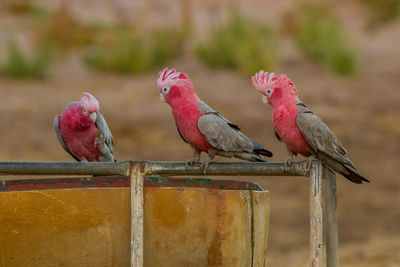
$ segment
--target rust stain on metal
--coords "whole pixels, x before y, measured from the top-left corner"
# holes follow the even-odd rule
[[[179,191],[173,190],[161,190],[150,192],[151,196],[154,200],[154,205],[152,209],[153,214],[155,214],[154,218],[159,222],[159,224],[165,227],[175,229],[180,227],[184,224],[187,214],[184,208],[184,204],[180,197],[181,195]]]
[[[128,189],[103,189],[94,190],[86,189],[47,190],[42,191],[2,192],[0,196],[0,256],[3,261],[1,266],[95,266],[129,266],[129,224],[129,212],[121,207],[129,207],[129,198]]]
[[[51,178],[35,179],[2,181],[0,185],[0,192],[14,191],[35,190],[60,189],[77,188],[99,188],[130,187],[130,177],[124,176],[95,176],[93,177],[67,178]],[[203,188],[227,190],[247,190],[262,191],[262,188],[258,184],[251,182],[245,181],[215,180],[207,178],[182,178],[160,177],[145,177],[144,182],[144,187],[170,187],[193,188]]]
[[[216,204],[215,209],[216,207],[216,227],[213,233],[212,240],[208,249],[207,256],[207,262],[208,266],[222,266],[222,237],[223,233],[226,229],[226,225],[224,225],[224,215],[226,214],[225,209],[225,196],[221,194],[218,195],[214,195],[212,196]]]

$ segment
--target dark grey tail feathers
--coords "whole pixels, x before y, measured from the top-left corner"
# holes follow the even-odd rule
[[[272,157],[273,155],[273,153],[268,150],[264,149],[256,149],[253,151],[257,154],[258,154],[268,157]]]
[[[253,152],[257,154],[262,155],[268,157],[272,157],[273,155],[273,153],[268,150],[265,149],[261,144],[254,140],[250,139],[254,147],[254,148]]]
[[[346,165],[345,167],[348,172],[349,173],[340,172],[341,174],[349,180],[354,183],[361,184],[364,182],[370,183],[370,181],[366,178],[360,174],[356,171],[350,168],[346,168]]]

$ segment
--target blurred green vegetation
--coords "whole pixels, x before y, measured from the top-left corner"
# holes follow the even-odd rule
[[[226,24],[214,30],[209,37],[207,41],[199,44],[196,49],[197,56],[211,67],[219,67],[236,69],[247,74],[252,74],[262,69],[270,71],[275,69],[278,55],[278,48],[277,37],[274,31],[266,26],[259,24],[244,16],[234,12]]]
[[[400,14],[400,0],[361,0],[369,7],[369,15],[368,28],[376,28],[380,24],[389,22],[394,20],[398,18]]]
[[[177,29],[173,28],[167,28],[156,30],[151,30],[144,33],[139,33],[133,25],[117,24],[85,24],[78,21],[71,13],[68,5],[66,3],[52,13],[46,12],[42,9],[36,7],[35,12],[26,12],[39,21],[35,36],[38,42],[53,44],[61,52],[73,49],[83,49],[83,61],[96,70],[107,71],[127,74],[132,73],[144,72],[161,65],[180,54],[183,46],[184,34]]]
[[[328,66],[336,73],[342,75],[350,75],[356,72],[356,57],[355,50],[349,42],[341,25],[333,15],[328,7],[324,5],[310,4],[303,4],[297,9],[285,17],[290,19],[289,23],[289,29],[294,35],[297,45],[307,56],[316,61],[324,64]]]
[[[50,15],[49,19],[43,21],[46,22],[42,24],[41,33],[43,39],[47,42],[53,43],[59,48],[63,49],[76,47],[88,45],[93,42],[94,30],[92,25],[83,24],[73,17],[68,7],[65,5],[57,9],[54,13]]]
[[[144,33],[140,33],[132,28],[120,25],[97,29],[99,33],[92,46],[84,57],[86,63],[95,70],[108,71],[120,73],[138,73],[148,71],[155,68],[158,68],[169,60],[176,57],[182,52],[184,37],[182,33],[178,29],[168,28],[147,31]]]
[[[0,75],[10,78],[17,79],[40,79],[45,78],[48,73],[49,67],[52,60],[52,51],[51,46],[43,44],[39,45],[36,49],[33,57],[26,56],[15,42],[10,42],[8,46],[7,57],[5,61],[0,64]]]
[[[64,51],[75,48],[86,46],[92,43],[95,35],[94,25],[89,24],[85,24],[75,19],[67,5],[62,5],[52,13],[39,6],[35,6],[28,14],[34,18],[34,28],[36,41],[40,42],[53,44],[58,50]]]
[[[3,7],[8,11],[14,14],[24,14],[29,13],[34,4],[29,0],[3,0]]]
[[[31,30],[32,43],[41,44],[32,53],[31,57],[24,54],[14,42],[10,44],[2,64],[0,74],[15,78],[42,78],[46,76],[48,67],[55,56],[61,56],[72,50],[82,55],[82,61],[95,70],[129,74],[145,72],[156,69],[182,54],[186,39],[191,38],[192,22],[189,3],[183,10],[181,25],[174,27],[144,30],[137,25],[123,24],[92,24],[84,23],[75,18],[70,10],[68,1],[55,10],[50,11],[38,5],[31,0],[7,0],[7,10],[13,14],[30,16],[33,23],[26,28]],[[276,70],[279,53],[279,36],[273,29],[241,14],[236,8],[231,13],[226,23],[214,29],[204,41],[194,40],[194,48],[185,52],[195,53],[197,57],[211,67],[234,69],[246,74],[252,74],[262,69],[269,71]],[[301,51],[310,58],[327,66],[336,73],[343,75],[352,75],[356,70],[356,51],[346,38],[344,30],[327,5],[313,4],[300,4],[284,17],[286,30],[292,33],[294,40]],[[362,0],[370,7],[379,21],[387,21],[396,18],[400,12],[400,0]]]
[[[51,14],[48,10],[41,6],[34,3],[30,0],[2,0],[4,1],[0,7],[12,14],[15,15],[27,15],[32,17],[40,21],[44,22],[48,22],[49,18],[50,18]]]

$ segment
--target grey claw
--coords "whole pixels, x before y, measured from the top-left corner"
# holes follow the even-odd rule
[[[315,157],[311,156],[307,159],[305,167],[305,170],[310,174],[311,169],[313,161],[315,160]]]
[[[206,171],[208,167],[208,163],[206,163],[206,161],[200,164],[202,165],[199,167],[203,168],[203,173],[206,174]]]
[[[185,164],[186,168],[187,169],[195,163],[200,161],[199,160],[195,158],[191,158],[191,159],[186,160]]]
[[[292,160],[293,159],[289,158],[285,160],[285,170],[288,171],[290,166],[292,162]]]
[[[201,168],[203,168],[203,172],[205,176],[206,175],[209,164],[211,162],[210,160],[206,160],[201,164]]]

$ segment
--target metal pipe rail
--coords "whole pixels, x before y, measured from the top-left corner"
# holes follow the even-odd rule
[[[131,162],[127,161],[122,162],[100,162],[102,163],[94,162],[0,162],[0,174],[7,175],[102,175],[106,176],[111,175],[116,175],[129,176],[131,167]]]
[[[149,175],[172,176],[196,175],[247,176],[297,176],[310,177],[310,266],[316,267],[323,266],[323,256],[322,249],[324,244],[326,251],[326,267],[338,267],[338,254],[336,196],[336,181],[335,174],[324,168],[320,162],[314,161],[309,172],[306,168],[306,161],[293,163],[287,168],[284,163],[270,162],[214,162],[210,163],[205,175],[200,163],[196,163],[187,167],[184,162],[135,161],[126,161],[122,162],[105,162],[101,163],[87,162],[0,162],[0,175],[90,175],[103,176],[118,175],[131,177],[131,266],[143,267],[143,178]],[[322,217],[322,179],[324,175],[325,181],[325,193],[324,228]],[[28,179],[41,179],[41,177],[31,177]],[[325,233],[325,240],[323,243],[323,229]],[[5,179],[0,176],[0,182]]]
[[[190,175],[208,175],[237,176],[241,175],[252,176],[308,176],[305,166],[306,161],[293,163],[287,169],[284,163],[270,162],[213,162],[209,164],[206,174],[205,173],[199,162],[187,167],[184,162],[139,161],[135,162],[127,161],[122,162],[0,162],[0,174],[11,175],[105,175],[116,175],[129,176],[132,164],[138,164],[144,175],[168,175],[175,176]]]

